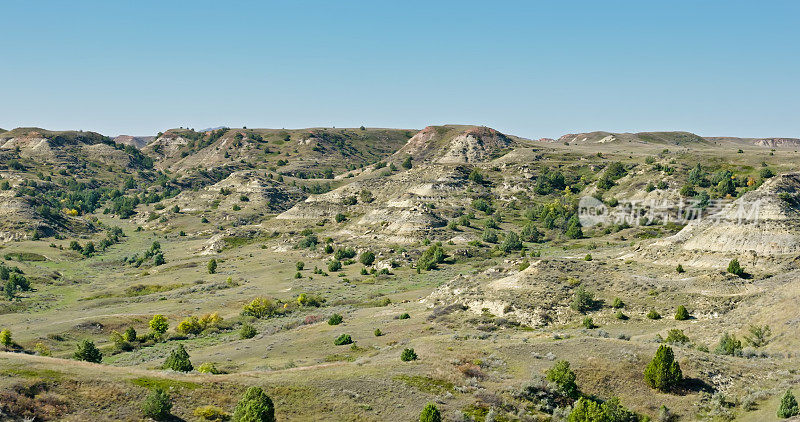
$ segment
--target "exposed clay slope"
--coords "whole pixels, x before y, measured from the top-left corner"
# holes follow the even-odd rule
[[[646,249],[646,254],[665,262],[677,261],[695,265],[720,267],[732,257],[739,257],[752,265],[768,265],[776,261],[794,258],[800,251],[800,211],[797,200],[800,194],[800,173],[790,173],[775,177],[767,181],[756,190],[746,193],[740,198],[724,207],[721,211],[713,216],[693,221],[675,235],[657,242]]]
[[[406,156],[411,156],[414,162],[420,162],[446,164],[458,164],[483,162],[500,156],[515,144],[515,140],[491,128],[480,126],[428,126],[413,137],[398,151],[393,156],[394,160],[404,160]]]

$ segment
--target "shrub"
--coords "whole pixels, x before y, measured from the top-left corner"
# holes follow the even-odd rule
[[[188,372],[194,369],[191,363],[189,355],[182,344],[179,344],[177,348],[172,351],[165,361],[162,367],[164,369],[170,369],[181,372]]]
[[[334,344],[338,346],[339,345],[345,345],[353,343],[351,336],[348,334],[342,334],[334,340]]]
[[[150,392],[150,393],[142,404],[141,409],[144,416],[158,421],[165,420],[171,417],[170,413],[172,408],[171,400],[167,392],[160,388],[156,388]]]
[[[522,249],[522,242],[517,234],[512,231],[508,231],[505,236],[503,242],[500,246],[500,250],[507,253],[513,251]]]
[[[136,330],[132,327],[128,327],[124,332],[123,335],[123,339],[128,342],[133,342],[137,340],[137,334]]]
[[[570,368],[570,363],[565,360],[560,360],[553,365],[546,373],[546,378],[547,380],[556,384],[561,393],[569,397],[578,397],[578,388],[576,382],[576,375]]]
[[[591,254],[587,254],[584,258],[585,261],[592,261],[593,259],[592,255]]]
[[[420,422],[441,422],[442,420],[441,415],[436,405],[432,403],[428,403],[424,408],[421,413],[419,419]]]
[[[686,336],[683,330],[677,329],[670,329],[668,333],[667,337],[665,341],[667,343],[680,344],[686,344],[690,342],[689,336]]]
[[[677,385],[682,379],[682,373],[679,365],[674,359],[674,355],[672,349],[665,345],[660,345],[652,361],[649,363],[644,372],[644,377],[647,384],[652,388],[662,391],[668,391]]]
[[[375,329],[374,334],[377,337],[379,337],[383,335],[382,331],[379,329]]]
[[[412,158],[409,154],[401,164],[403,168],[407,169],[411,169],[413,165],[412,162]]]
[[[342,263],[338,260],[331,260],[328,264],[328,269],[330,272],[334,272],[338,271],[342,269]]]
[[[201,418],[208,421],[225,421],[230,418],[230,414],[226,412],[221,408],[213,405],[207,405],[205,406],[201,406],[196,408],[193,413],[196,417]]]
[[[726,332],[721,337],[715,352],[719,354],[735,356],[740,356],[742,352],[742,345],[740,340],[736,339],[735,335],[732,335]]]
[[[619,309],[624,308],[625,305],[623,301],[618,297],[617,297],[613,300],[612,305],[612,307],[616,309]]]
[[[497,243],[498,241],[498,236],[496,231],[490,228],[486,228],[488,229],[485,229],[482,235],[482,239],[484,242],[491,243]]]
[[[738,259],[733,258],[730,262],[727,268],[727,272],[735,275],[739,277],[743,277],[745,273],[743,268],[739,265]]]
[[[270,317],[277,313],[278,307],[275,303],[268,299],[263,297],[258,297],[243,307],[242,315],[251,316],[258,318]]]
[[[215,274],[217,269],[217,260],[212,258],[208,263],[207,265],[208,273],[211,274]]]
[[[341,315],[334,313],[328,320],[328,324],[331,325],[338,325],[343,322],[343,318]]]
[[[622,320],[626,320],[629,318],[620,310],[616,312],[615,317],[617,319]]]
[[[661,315],[656,311],[655,310],[651,310],[647,315],[647,318],[653,320],[657,320],[661,318]]]
[[[296,262],[296,267],[297,271],[302,271],[304,268],[304,263],[303,261],[300,261]]]
[[[410,361],[417,360],[418,357],[413,348],[407,348],[402,351],[400,358],[401,360],[405,362]]]
[[[152,331],[157,334],[160,335],[166,332],[169,326],[167,318],[160,314],[155,314],[149,323],[149,326]]]
[[[787,418],[798,415],[799,411],[797,402],[794,396],[790,390],[788,390],[781,399],[780,405],[777,412],[777,416],[780,418]]]
[[[761,347],[766,345],[770,342],[768,337],[772,334],[769,325],[759,326],[750,325],[748,329],[750,335],[744,337],[746,342],[753,347]]]
[[[583,286],[579,286],[575,293],[571,304],[571,308],[579,312],[584,313],[592,308],[595,304],[594,299],[594,294],[586,290]]]
[[[420,257],[417,264],[417,272],[423,271],[427,271],[436,268],[439,263],[443,262],[446,256],[443,247],[437,243],[438,244],[429,247]]]
[[[359,260],[363,265],[368,266],[373,264],[375,260],[375,255],[374,253],[370,251],[365,251],[367,252],[364,252],[360,255]]]
[[[92,341],[86,339],[77,345],[77,349],[73,356],[75,359],[89,362],[98,363],[102,361],[103,354],[99,350]]]
[[[678,264],[676,268],[676,272],[679,273],[684,273],[685,271],[685,270],[681,264]]]
[[[680,305],[677,309],[675,316],[675,319],[680,321],[689,319],[690,315],[684,305]]]
[[[274,405],[270,397],[259,387],[250,387],[237,404],[233,416],[233,422],[275,422],[274,409]]]
[[[176,328],[176,332],[183,334],[198,334],[203,331],[204,327],[196,316],[190,316],[181,321]]]
[[[220,374],[221,372],[217,369],[215,364],[212,362],[204,362],[204,363],[200,365],[197,369],[198,372],[203,373],[216,374]]]
[[[346,220],[346,216],[342,213],[337,213],[335,216],[335,221],[338,223],[340,223]]]
[[[583,319],[582,324],[585,328],[589,329],[593,329],[599,327],[595,324],[594,323],[592,318],[587,316]]]
[[[614,397],[602,403],[597,402],[588,397],[582,397],[575,402],[572,410],[567,419],[568,422],[594,422],[598,421],[619,422],[637,421],[641,418],[633,412],[622,406],[618,398]]]
[[[252,325],[245,323],[241,326],[239,334],[241,339],[248,339],[253,338],[256,334],[257,336],[257,331]]]
[[[12,332],[8,329],[3,329],[0,333],[0,344],[1,344],[6,348],[12,347],[14,343],[12,337]]]
[[[398,319],[409,319],[410,317],[411,316],[407,313],[403,313],[398,316]]]

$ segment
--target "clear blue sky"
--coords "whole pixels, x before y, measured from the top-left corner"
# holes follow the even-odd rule
[[[0,127],[7,129],[18,126],[94,130],[107,134],[149,135],[169,127],[246,126],[250,127],[369,126],[415,128],[444,123],[484,124],[512,134],[535,138],[582,131],[688,130],[703,135],[800,137],[800,1],[485,1],[208,1],[2,1],[0,12]]]

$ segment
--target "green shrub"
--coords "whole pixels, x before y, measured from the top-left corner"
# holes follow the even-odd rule
[[[275,422],[274,409],[274,405],[270,397],[259,387],[250,387],[237,404],[233,416],[233,422]]]
[[[428,403],[424,408],[421,413],[419,419],[420,422],[441,422],[442,420],[441,415],[437,407],[432,403]]]
[[[417,272],[424,271],[428,271],[436,268],[439,263],[443,262],[446,256],[443,248],[439,242],[435,245],[431,246],[425,251],[423,253],[418,260],[417,265]]]
[[[721,337],[715,352],[719,354],[735,356],[740,356],[742,352],[742,345],[740,340],[736,339],[735,335],[732,335],[726,332]]]
[[[334,344],[338,346],[339,345],[343,345],[352,344],[353,342],[351,336],[348,334],[342,334],[334,340]]]
[[[377,337],[379,337],[383,335],[382,331],[379,329],[375,329],[374,334]]]
[[[745,273],[743,268],[739,265],[738,259],[733,258],[730,262],[727,268],[727,272],[735,275],[739,277],[743,277]]]
[[[328,324],[331,325],[338,325],[343,322],[343,318],[341,315],[334,313],[328,320]]]
[[[491,243],[497,243],[498,241],[498,236],[496,231],[490,228],[488,228],[484,230],[484,231],[481,238],[484,242]]]
[[[665,345],[660,345],[652,361],[649,363],[644,372],[644,377],[647,384],[652,388],[662,391],[667,391],[675,387],[682,379],[682,373],[679,365],[674,359],[674,355],[672,349]]]
[[[169,369],[181,372],[188,372],[194,369],[188,353],[182,344],[179,344],[170,354],[165,361],[162,367],[164,369]]]
[[[268,298],[260,297],[255,299],[243,307],[242,315],[251,316],[258,318],[270,317],[276,314],[278,310],[278,306]]]
[[[685,271],[682,265],[680,264],[678,264],[676,268],[676,272],[679,273],[684,273]]]
[[[220,374],[221,372],[217,369],[215,364],[212,362],[204,362],[204,363],[200,365],[197,369],[198,372],[203,373],[216,374]]]
[[[625,305],[623,301],[618,297],[617,297],[613,300],[612,304],[612,308],[617,309],[625,308],[624,307]]]
[[[248,339],[253,338],[256,334],[257,336],[257,332],[256,328],[249,324],[245,323],[241,326],[239,334],[241,339]]]
[[[579,395],[576,380],[576,375],[570,368],[570,363],[565,360],[560,360],[553,365],[546,373],[546,378],[547,380],[556,384],[561,393],[569,397],[576,397]]]
[[[798,404],[794,396],[790,390],[787,391],[781,399],[780,405],[777,412],[777,416],[782,419],[792,417],[798,415],[800,412],[798,408]]]
[[[677,329],[670,329],[668,333],[667,337],[665,341],[666,343],[679,344],[686,344],[690,342],[689,336],[686,336],[683,330]]]
[[[337,213],[335,216],[335,221],[338,223],[340,223],[346,220],[346,216],[342,213]]]
[[[572,410],[567,419],[568,422],[629,422],[644,420],[635,413],[622,406],[619,399],[615,397],[608,400],[602,403],[597,402],[588,397],[582,397],[575,402]]]
[[[151,331],[159,335],[164,334],[167,330],[169,326],[167,319],[162,314],[157,314],[150,320],[149,325]]]
[[[616,312],[615,317],[617,319],[621,320],[625,320],[630,319],[620,310]]]
[[[586,290],[583,286],[579,286],[573,296],[573,299],[571,303],[571,308],[579,312],[584,313],[591,309],[595,306],[594,294]]]
[[[338,260],[331,260],[328,264],[328,269],[330,272],[334,272],[338,271],[342,269],[342,263]]]
[[[680,321],[689,319],[690,315],[684,305],[680,305],[677,309],[675,316],[675,319]]]
[[[593,259],[592,255],[591,254],[587,254],[584,258],[585,261],[592,261]]]
[[[77,349],[73,356],[74,358],[78,360],[96,363],[101,363],[103,355],[93,342],[87,339],[78,344]]]
[[[401,360],[405,362],[410,361],[417,360],[418,357],[413,348],[407,348],[402,351],[400,358]]]
[[[656,311],[655,310],[651,310],[647,315],[647,318],[653,320],[657,320],[661,318],[661,315]]]
[[[212,259],[208,262],[207,266],[208,272],[210,274],[215,274],[217,269],[217,263],[216,259]]]
[[[141,409],[144,416],[159,421],[170,419],[172,406],[170,396],[162,388],[156,388],[150,392],[150,393],[142,404]]]
[[[213,405],[207,405],[198,407],[193,411],[194,416],[201,418],[208,421],[227,421],[232,416],[221,408]]]
[[[363,265],[368,266],[373,264],[375,260],[375,255],[374,253],[370,251],[365,251],[367,252],[364,252],[360,255],[359,260]]]
[[[589,329],[593,329],[599,327],[594,323],[592,318],[587,316],[583,319],[582,324],[585,328]]]
[[[410,317],[411,316],[407,313],[403,313],[398,316],[398,319],[409,319]]]
[[[753,347],[761,347],[767,345],[769,342],[769,336],[771,335],[771,331],[769,325],[759,326],[750,325],[748,329],[750,335],[744,337],[746,342]]]
[[[304,263],[303,261],[300,261],[296,262],[296,267],[297,271],[302,271],[304,268]]]
[[[8,348],[14,345],[13,339],[12,338],[12,334],[11,330],[7,329],[3,329],[0,333],[0,344],[1,344],[6,348]]]
[[[500,246],[500,250],[507,253],[513,251],[522,249],[522,242],[517,234],[512,231],[510,231],[505,234],[503,242]]]

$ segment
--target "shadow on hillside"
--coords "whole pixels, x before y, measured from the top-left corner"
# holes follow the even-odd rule
[[[680,385],[676,388],[674,392],[679,395],[682,396],[699,393],[702,392],[711,393],[715,392],[713,386],[709,384],[706,381],[696,378],[685,377]]]

